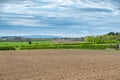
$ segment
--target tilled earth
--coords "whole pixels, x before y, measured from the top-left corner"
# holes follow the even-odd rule
[[[110,51],[106,50],[102,51],[103,50],[25,50],[21,51],[0,51],[0,80],[120,80],[120,51],[108,50]]]

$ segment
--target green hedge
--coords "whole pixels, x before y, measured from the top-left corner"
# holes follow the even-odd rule
[[[20,50],[24,50],[29,49],[27,50],[32,49],[105,49],[109,47],[109,45],[105,44],[78,44],[80,45],[76,44],[77,45],[73,44],[75,45],[71,44],[67,45],[68,44],[52,44],[50,45],[22,45],[20,48]],[[2,46],[4,47],[0,47],[0,50],[15,50],[17,49],[13,46]]]
[[[108,48],[108,45],[107,45],[103,44],[105,45],[101,44],[103,45],[99,44],[88,44],[84,45],[85,44],[81,45],[81,48],[84,49],[104,49]]]
[[[105,49],[110,46],[103,44],[105,45],[101,44],[86,44],[74,45],[70,44],[72,45],[69,44],[69,45],[64,44],[66,45],[62,44],[55,44],[51,45],[25,45],[21,47],[21,50],[30,49]]]
[[[4,47],[0,47],[0,50],[15,50],[14,46],[2,46]]]

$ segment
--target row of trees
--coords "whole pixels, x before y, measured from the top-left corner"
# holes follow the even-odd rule
[[[120,32],[109,32],[108,34],[97,36],[87,36],[85,37],[85,41],[88,42],[100,44],[103,43],[120,43]]]

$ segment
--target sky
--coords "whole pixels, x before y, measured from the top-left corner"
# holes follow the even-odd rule
[[[81,37],[91,35],[99,35],[104,34],[110,32],[120,32],[120,0],[0,0],[0,36],[17,36],[36,35],[41,35],[69,37]]]

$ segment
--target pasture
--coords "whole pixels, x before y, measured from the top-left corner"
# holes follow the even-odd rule
[[[69,49],[69,50],[62,49],[58,50],[54,49],[50,50],[29,50],[11,51],[0,51],[0,80],[120,80],[120,53],[119,51],[111,50],[112,51],[106,50],[73,50]]]

